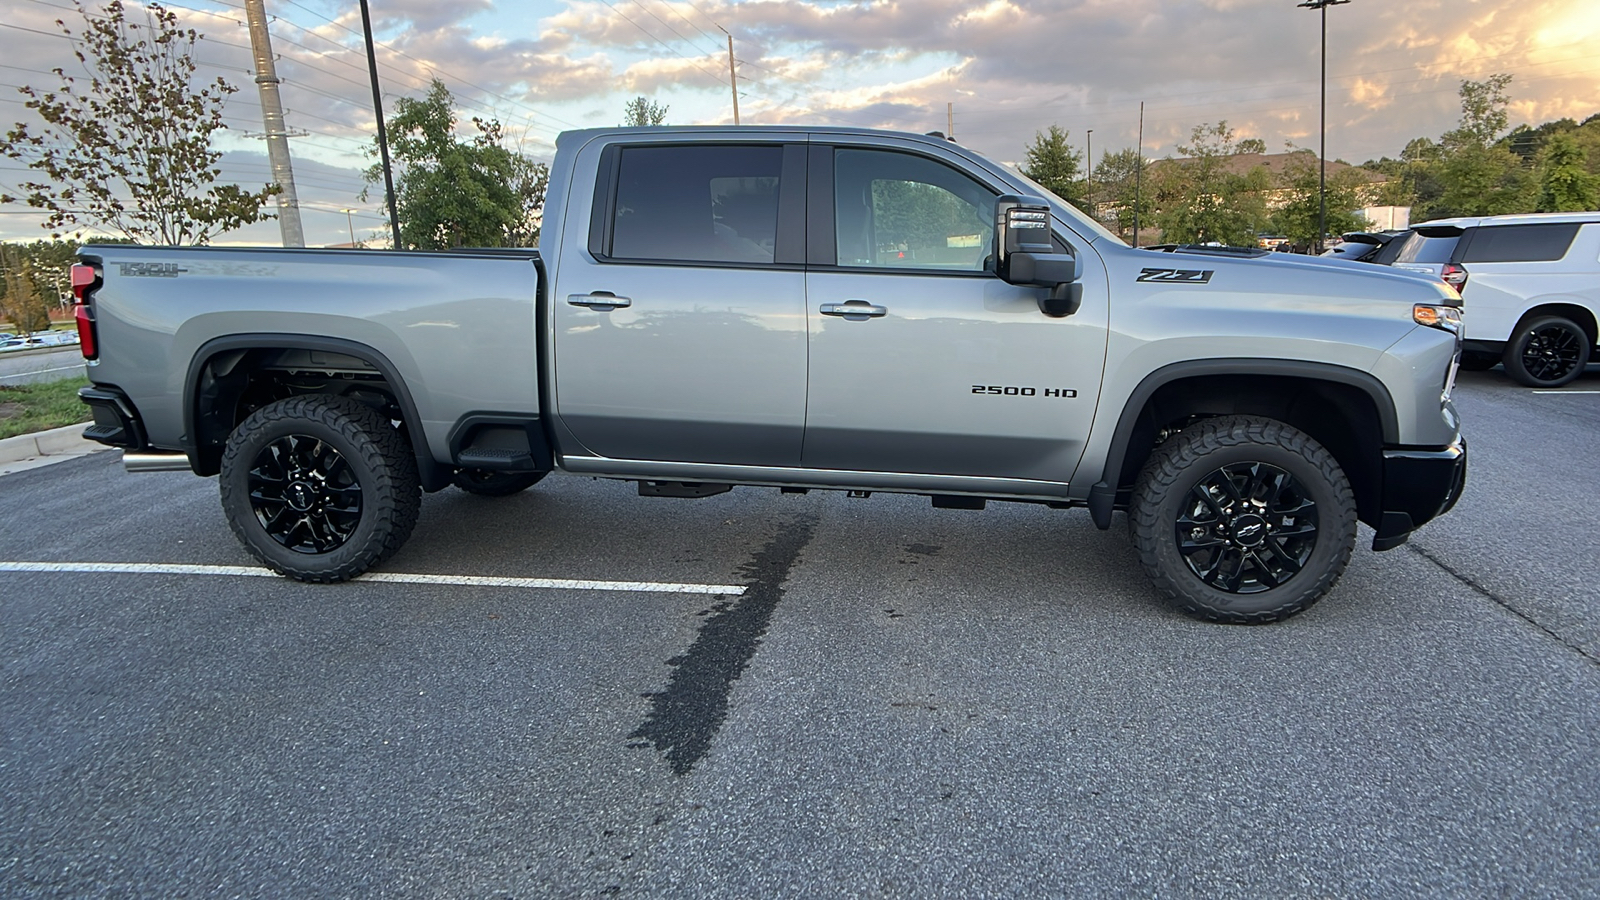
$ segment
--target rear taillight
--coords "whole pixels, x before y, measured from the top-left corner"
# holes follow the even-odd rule
[[[1468,279],[1468,271],[1463,267],[1456,264],[1445,264],[1441,273],[1441,279],[1448,285],[1459,293],[1463,291]]]
[[[71,266],[71,286],[74,299],[74,317],[77,328],[82,356],[90,360],[97,358],[96,330],[94,312],[92,306],[93,292],[99,286],[101,279],[99,270],[91,264],[78,263]]]

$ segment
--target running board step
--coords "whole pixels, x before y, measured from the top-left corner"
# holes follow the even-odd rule
[[[682,498],[693,499],[713,496],[730,491],[734,485],[722,483],[711,483],[668,481],[639,481],[638,486],[639,496]]]

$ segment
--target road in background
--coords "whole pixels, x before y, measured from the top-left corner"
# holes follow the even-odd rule
[[[29,350],[0,353],[0,384],[11,385],[40,382],[82,376],[86,370],[79,345],[74,344],[48,350]]]
[[[746,586],[742,595],[373,583],[322,586],[230,575],[0,572],[0,895],[11,896],[155,895],[624,896],[1596,896],[1600,890],[1600,598],[1591,567],[1600,554],[1600,478],[1592,464],[1600,395],[1529,393],[1497,373],[1465,374],[1459,395],[1473,450],[1468,491],[1457,510],[1389,554],[1359,549],[1341,584],[1309,613],[1274,627],[1224,627],[1191,622],[1158,602],[1120,528],[1098,532],[1084,513],[1000,503],[983,512],[932,510],[924,499],[745,489],[695,502],[638,498],[629,484],[556,476],[522,495],[493,501],[452,490],[426,497],[416,534],[383,571]],[[105,454],[0,479],[0,560],[152,562],[253,567],[222,519],[213,478],[126,474]]]

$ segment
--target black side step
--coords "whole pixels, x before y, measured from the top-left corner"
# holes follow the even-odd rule
[[[639,481],[638,486],[639,496],[695,499],[712,496],[730,491],[734,485],[722,483],[710,483],[667,481]]]
[[[469,447],[460,451],[457,456],[457,464],[463,468],[474,468],[495,471],[531,471],[536,469],[532,454],[526,449],[487,447]]]

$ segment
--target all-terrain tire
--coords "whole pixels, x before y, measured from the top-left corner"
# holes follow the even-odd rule
[[[1523,385],[1536,388],[1555,388],[1570,383],[1583,373],[1590,357],[1592,341],[1583,328],[1571,320],[1560,316],[1541,316],[1522,323],[1512,335],[1504,350],[1503,362],[1507,374]]]
[[[453,484],[462,490],[475,495],[489,497],[503,497],[513,495],[535,485],[546,476],[546,472],[525,473],[513,472],[499,472],[481,469],[461,469],[456,472],[452,479]]]
[[[1280,621],[1308,609],[1333,587],[1350,561],[1356,532],[1357,507],[1349,481],[1332,454],[1304,432],[1271,418],[1230,416],[1202,420],[1173,436],[1156,448],[1137,480],[1129,512],[1132,533],[1142,567],[1158,589],[1184,613],[1197,619],[1230,624],[1262,624]]]
[[[252,555],[270,568],[297,581],[328,583],[351,579],[391,556],[410,537],[420,510],[420,489],[415,457],[396,429],[378,412],[354,400],[337,396],[302,395],[275,402],[252,413],[231,433],[223,455],[219,480],[222,504],[231,529]]]

